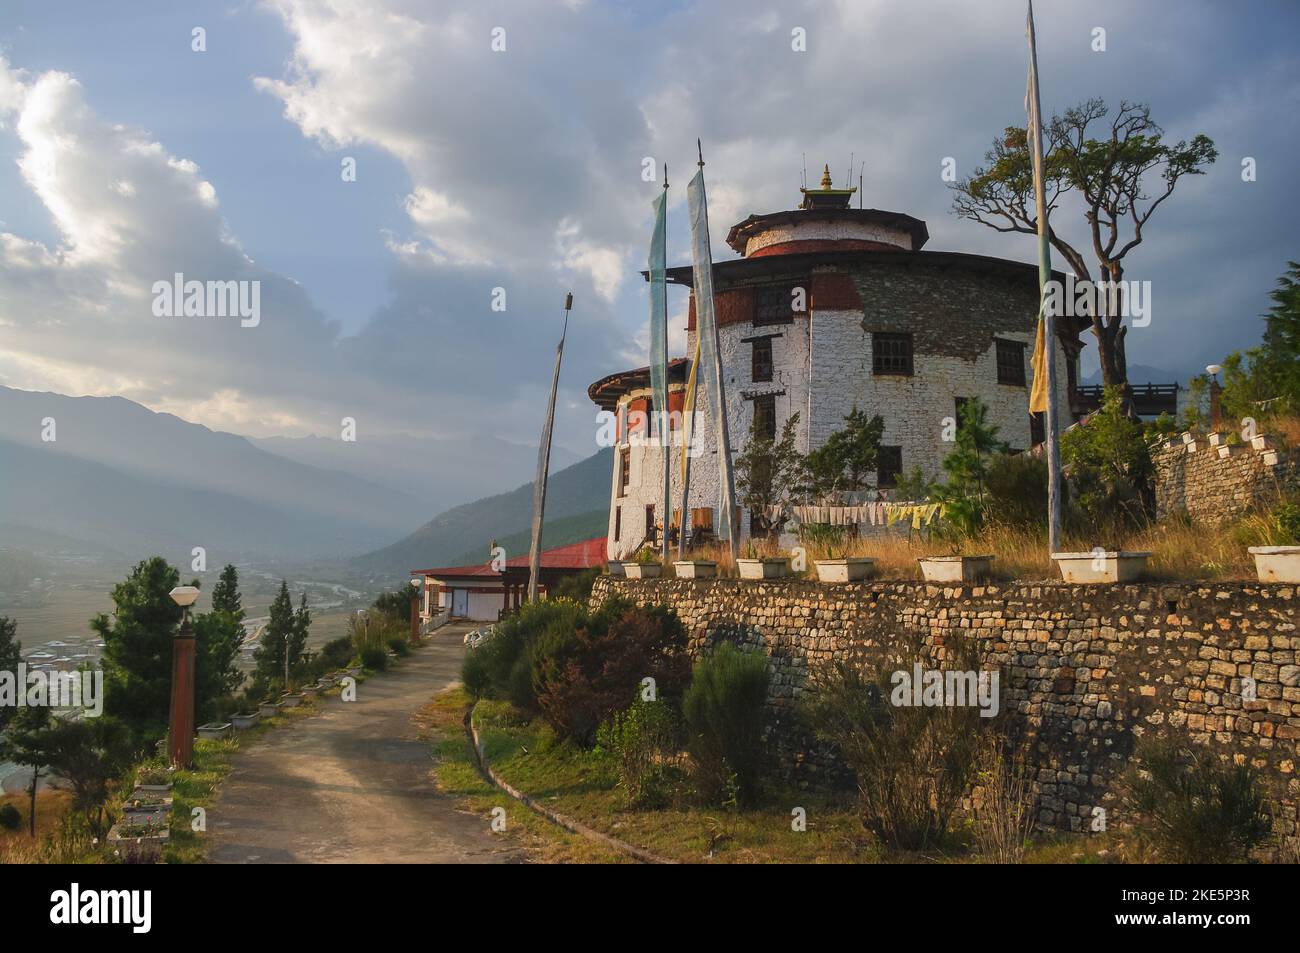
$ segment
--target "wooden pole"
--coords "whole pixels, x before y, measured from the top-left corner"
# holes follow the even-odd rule
[[[1031,0],[1029,1],[1027,28],[1030,59],[1032,136],[1030,140],[1033,156],[1039,263],[1040,307],[1044,324],[1044,362],[1047,379],[1047,408],[1045,412],[1045,437],[1048,474],[1049,553],[1060,552],[1061,519],[1060,464],[1059,455],[1055,355],[1056,351],[1055,316],[1051,308],[1042,306],[1051,276],[1049,226],[1044,183],[1041,100],[1039,90],[1036,42]]]

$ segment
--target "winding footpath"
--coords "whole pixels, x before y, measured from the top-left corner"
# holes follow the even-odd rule
[[[316,701],[323,712],[265,736],[239,753],[208,814],[212,863],[522,863],[524,853],[490,832],[487,819],[458,810],[455,800],[440,793],[434,784],[431,742],[421,738],[414,716],[436,694],[458,679],[466,625],[444,626],[427,644],[389,670],[358,685],[357,702],[345,703],[334,697]]]

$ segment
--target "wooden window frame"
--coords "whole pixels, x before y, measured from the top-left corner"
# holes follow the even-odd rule
[[[1005,339],[995,339],[995,354],[997,381],[999,385],[1022,387],[1028,386],[1025,364],[1025,354],[1026,344]]]
[[[872,371],[874,376],[914,377],[914,349],[913,334],[906,332],[872,332]]]

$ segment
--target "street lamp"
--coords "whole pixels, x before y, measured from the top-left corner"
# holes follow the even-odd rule
[[[1223,368],[1217,364],[1206,365],[1206,371],[1210,376],[1209,390],[1210,394],[1210,427],[1212,432],[1218,432],[1220,427],[1220,388],[1217,380],[1217,376]]]
[[[173,667],[171,689],[168,750],[171,766],[179,768],[189,767],[192,761],[195,713],[195,640],[190,617],[190,608],[197,599],[200,590],[194,586],[178,586],[171,590],[170,597],[183,611],[181,626],[173,644]]]

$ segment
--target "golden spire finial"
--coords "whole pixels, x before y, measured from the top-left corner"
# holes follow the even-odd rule
[[[828,164],[825,164],[823,176],[820,183],[823,190],[832,190],[832,183]]]

